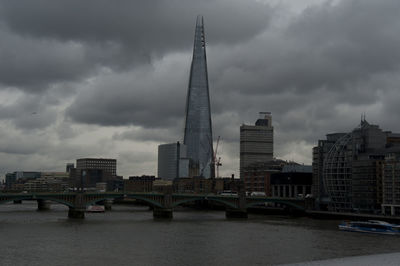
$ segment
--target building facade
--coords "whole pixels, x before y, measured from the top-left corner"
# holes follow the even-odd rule
[[[199,169],[199,175],[207,178],[211,178],[215,176],[213,158],[213,141],[209,92],[206,53],[206,48],[203,17],[198,15],[196,23],[192,63],[191,67],[186,106],[186,111],[184,137],[184,144],[187,145],[187,155]]]
[[[381,206],[383,214],[390,215],[400,215],[400,152],[395,153],[391,153],[387,154],[385,158],[385,162],[383,166],[383,178],[382,185],[383,189],[382,190],[383,202]]]
[[[328,209],[332,211],[344,212],[377,213],[381,211],[381,205],[383,201],[382,190],[384,159],[388,152],[399,147],[399,136],[390,132],[381,130],[378,125],[369,124],[365,119],[362,119],[360,125],[352,131],[348,133],[342,133],[328,134],[326,140],[320,140],[317,147],[313,148],[313,192],[315,199],[317,209]]]
[[[70,168],[69,172],[71,180],[71,186],[79,188],[95,188],[97,183],[106,183],[112,180],[118,179],[116,174],[117,168],[117,163],[116,159],[96,158],[82,158],[76,160],[76,168]]]
[[[267,112],[260,112],[260,118],[256,121],[255,125],[242,125],[240,128],[240,178],[243,179],[244,178],[243,174],[244,168],[252,164],[257,163],[261,163],[271,161],[273,160],[273,135],[272,118],[271,113]]]
[[[155,176],[151,176],[143,175],[141,176],[132,176],[127,180],[123,180],[124,184],[124,191],[131,192],[151,192],[153,189],[153,183],[156,179]]]
[[[312,177],[312,171],[306,172],[287,172],[275,173],[271,175],[271,197],[296,198],[304,198],[311,195]]]
[[[174,178],[183,177],[189,177],[189,167],[190,161],[187,157],[187,149],[186,145],[175,142],[177,143],[163,144],[158,146],[158,171],[157,169],[158,178],[169,180],[173,180]]]
[[[246,193],[250,194],[253,192],[264,192],[267,196],[271,196],[271,186],[270,188],[271,182],[271,174],[281,172],[284,166],[288,163],[283,160],[276,159],[266,162],[256,162],[249,165],[243,168],[242,172],[243,178],[240,180],[243,180]]]

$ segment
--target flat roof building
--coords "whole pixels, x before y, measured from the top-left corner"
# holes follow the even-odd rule
[[[240,128],[240,178],[243,179],[243,174],[244,168],[254,163],[273,161],[273,136],[272,117],[270,112],[260,112],[260,118],[256,121],[255,125],[245,125],[243,124]]]

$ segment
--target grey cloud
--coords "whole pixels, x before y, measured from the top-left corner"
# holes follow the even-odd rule
[[[170,64],[165,65],[167,71],[161,67],[161,69],[146,66],[129,72],[113,73],[103,76],[93,81],[93,83],[79,93],[75,102],[68,108],[67,113],[71,118],[78,122],[105,125],[126,125],[130,124],[153,128],[164,127],[170,125],[176,125],[177,120],[181,119],[185,104],[185,96],[186,92],[185,85],[188,78],[187,73],[188,64],[181,64],[179,57],[177,62],[174,61]]]
[[[214,43],[232,43],[239,42],[250,38],[264,29],[270,18],[271,9],[268,5],[256,2],[249,2],[245,4],[240,0],[186,1],[175,0],[169,1],[120,1],[116,4],[105,0],[77,1],[79,0],[65,1],[41,0],[36,2],[28,1],[12,1],[4,0],[1,4],[1,11],[3,23],[13,31],[31,38],[41,38],[63,41],[70,41],[96,48],[100,47],[103,51],[108,48],[114,48],[112,53],[102,55],[89,49],[87,53],[95,60],[108,66],[122,67],[150,61],[153,56],[161,56],[167,52],[187,49],[192,40],[195,18],[197,14],[204,14],[210,30],[206,32]]]
[[[115,140],[121,140],[144,141],[148,141],[164,143],[170,143],[178,141],[182,141],[183,137],[183,124],[180,128],[177,124],[175,127],[163,128],[153,128],[149,129],[143,128],[137,128],[122,132],[123,133],[115,133],[112,138]]]
[[[375,80],[377,75],[395,72],[399,66],[398,53],[391,55],[387,51],[395,44],[399,44],[396,32],[396,23],[390,23],[398,20],[394,12],[389,12],[381,25],[377,18],[387,9],[394,9],[399,6],[394,1],[381,3],[370,1],[344,1],[334,5],[326,4],[311,7],[290,22],[287,26],[274,31],[266,27],[264,33],[238,45],[217,44],[209,46],[208,55],[212,108],[213,116],[217,117],[214,121],[214,135],[223,134],[230,140],[237,139],[236,132],[241,122],[254,121],[258,111],[272,111],[281,132],[288,132],[285,136],[305,139],[310,142],[322,133],[315,129],[319,127],[329,131],[334,125],[331,121],[337,117],[336,110],[338,103],[345,103],[357,106],[361,109],[377,101],[377,84]],[[70,107],[69,114],[78,122],[105,125],[132,124],[149,128],[172,128],[176,119],[183,119],[184,97],[186,93],[188,66],[182,63],[179,68],[165,68],[168,73],[160,77],[152,68],[146,75],[131,73],[130,82],[120,82],[121,76],[116,75],[113,81],[99,81],[95,88],[88,90]],[[371,17],[375,28],[386,27],[387,36],[385,42],[381,40],[382,34],[377,31],[368,32]],[[218,117],[226,113],[239,114],[242,118],[218,122]],[[341,121],[341,128],[352,125],[351,119]],[[372,66],[376,57],[385,62]],[[190,53],[180,60],[190,61]],[[366,11],[356,15],[351,15],[365,9]],[[112,87],[115,82],[114,89],[109,91],[106,87]],[[231,128],[228,123],[232,123],[235,128]],[[380,7],[374,10],[374,5]],[[390,55],[390,60],[384,60]],[[358,118],[359,113],[353,115]]]
[[[65,123],[58,124],[50,117],[48,125],[57,125],[57,130],[52,133],[65,140],[68,151],[57,158],[76,157],[92,150],[92,154],[108,153],[89,144],[82,150],[75,149],[81,132],[89,129],[84,124],[121,127],[107,141],[115,145],[145,141],[154,150],[139,154],[121,153],[118,158],[124,169],[139,169],[153,174],[156,159],[154,143],[175,141],[182,138],[185,101],[191,56],[194,22],[197,13],[202,13],[205,17],[213,128],[214,137],[221,135],[223,145],[222,154],[225,173],[238,170],[238,152],[239,126],[243,123],[254,124],[258,111],[272,111],[275,130],[275,155],[289,159],[311,159],[311,146],[328,132],[349,131],[357,126],[361,113],[366,112],[368,121],[380,125],[384,130],[400,131],[397,119],[399,97],[400,55],[398,49],[400,42],[398,15],[400,10],[398,1],[353,0],[333,1],[311,6],[302,13],[291,14],[290,20],[280,24],[277,10],[256,2],[228,1],[168,1],[143,2],[139,7],[137,2],[123,1],[118,5],[101,0],[87,13],[93,1],[1,1],[1,43],[5,47],[0,54],[10,67],[0,63],[0,83],[34,92],[44,93],[39,88],[46,88],[54,93],[44,101],[49,104],[45,111],[57,113],[59,118],[65,115]],[[31,106],[25,101],[20,110],[14,106],[0,105],[0,117],[5,121],[14,121],[17,126],[30,125],[20,117]],[[49,52],[43,69],[34,67],[47,48]],[[13,46],[21,53],[21,57],[7,58]],[[62,147],[54,145],[48,149],[50,155]],[[64,55],[68,55],[69,61],[62,63]],[[28,49],[36,52],[29,56]]]
[[[52,124],[56,121],[57,117],[57,112],[56,107],[46,104],[46,98],[38,95],[26,94],[21,94],[14,102],[10,102],[6,105],[0,105],[0,119],[7,120],[11,121],[15,126],[21,129],[27,130],[40,129],[44,129]]]
[[[341,91],[353,91],[355,86],[376,74],[381,73],[399,71],[400,54],[397,48],[400,44],[400,38],[398,34],[398,14],[400,10],[399,1],[342,1],[335,5],[327,4],[310,7],[300,15],[292,20],[287,27],[276,31],[267,30],[264,34],[259,36],[239,47],[232,47],[230,52],[221,53],[217,50],[210,50],[217,63],[210,75],[211,79],[218,87],[247,93],[262,94],[273,92],[291,91],[295,93],[302,93],[311,92],[324,87],[330,90]],[[365,100],[372,101],[373,97],[367,99],[365,95],[372,95],[368,93],[359,92],[357,96],[363,95]],[[360,97],[348,97],[348,101],[359,101]]]
[[[74,42],[60,42],[55,40],[39,39],[33,39],[17,35],[5,29],[0,25],[0,84],[10,87],[16,87],[31,92],[41,92],[47,89],[54,83],[73,80],[80,78],[94,70],[90,68],[91,64],[85,60],[85,49],[81,44]]]

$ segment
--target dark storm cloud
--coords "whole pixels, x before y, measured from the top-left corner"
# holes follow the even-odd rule
[[[23,0],[19,1],[3,0],[1,7],[3,21],[14,31],[35,37],[40,37],[79,41],[92,41],[96,42],[115,41],[123,43],[136,49],[141,48],[146,54],[150,51],[177,48],[176,46],[185,47],[191,39],[184,34],[192,32],[196,15],[206,13],[209,24],[215,24],[214,29],[209,31],[210,37],[216,42],[235,42],[252,37],[256,33],[263,29],[269,18],[269,6],[255,2],[249,2],[244,5],[242,1],[234,0],[182,1],[178,0],[133,1],[123,0],[116,3],[105,0],[89,0],[85,1],[73,0],[68,1],[50,0],[41,0],[35,1]]]
[[[219,61],[215,76],[211,70],[210,75],[219,86],[239,91],[245,90],[249,93],[258,93],[290,91],[297,93],[306,93],[324,87],[332,90],[353,91],[359,82],[365,81],[375,74],[399,70],[400,54],[397,48],[400,44],[398,16],[400,5],[399,1],[342,1],[335,5],[327,4],[310,7],[289,23],[288,27],[276,32],[269,31],[243,46],[231,50],[235,56],[228,57],[229,53]],[[359,97],[349,97],[348,100],[359,101]],[[374,95],[369,99],[365,99],[366,93],[363,100],[372,100]]]
[[[360,114],[366,112],[368,121],[380,125],[384,130],[400,131],[396,115],[399,111],[400,41],[400,2],[396,0],[353,0],[333,1],[312,5],[303,12],[289,13],[281,7],[273,8],[255,1],[223,0],[191,1],[120,1],[116,3],[103,0],[93,1],[56,1],[0,0],[0,91],[16,90],[23,94],[17,101],[0,105],[0,120],[9,122],[23,133],[32,129],[51,128],[58,139],[75,143],[66,145],[69,155],[59,155],[67,158],[92,150],[94,155],[108,152],[89,145],[82,151],[75,151],[76,146],[87,141],[81,133],[97,128],[107,131],[114,146],[129,143],[138,148],[143,140],[155,152],[147,151],[145,169],[150,169],[154,162],[157,142],[170,142],[182,139],[185,102],[191,57],[195,18],[197,14],[204,14],[214,137],[221,135],[224,151],[224,166],[237,170],[239,130],[240,123],[253,124],[259,111],[271,111],[273,115],[275,150],[277,156],[299,156],[311,160],[311,146],[328,132],[351,131],[359,122]],[[36,146],[19,146],[15,153],[27,154],[34,151]],[[137,154],[121,159],[127,166],[137,159]],[[0,143],[3,150],[13,153],[12,147],[5,140]],[[30,113],[39,111],[47,115],[34,116],[38,121],[30,120]],[[57,144],[47,148],[49,154],[57,154]],[[110,127],[104,129],[100,126],[119,126],[117,133]],[[139,162],[134,166],[140,168],[143,162]]]
[[[41,92],[49,88],[52,83],[73,80],[81,77],[92,71],[90,62],[85,61],[85,48],[78,43],[70,42],[61,42],[54,40],[28,38],[11,32],[0,25],[0,83],[7,87],[19,88],[31,92]]]
[[[236,43],[250,38],[262,30],[269,21],[269,6],[257,3],[248,3],[244,5],[239,1],[176,1],[120,1],[116,3],[104,0],[82,1],[75,0],[67,1],[42,0],[36,1],[14,1],[2,0],[0,4],[0,28],[2,37],[0,42],[1,52],[0,83],[32,91],[47,89],[49,84],[63,81],[80,80],[102,66],[115,69],[123,69],[150,62],[155,58],[163,56],[166,52],[189,48],[196,15],[203,12],[207,13],[207,21],[215,26],[208,33],[214,43]]]
[[[24,130],[44,129],[52,124],[56,121],[57,117],[57,111],[54,106],[49,104],[47,97],[39,95],[31,94],[20,94],[15,101],[10,101],[6,104],[0,105],[0,120],[5,120],[10,121],[18,128]]]
[[[331,121],[339,116],[338,103],[361,107],[356,112],[363,112],[367,109],[363,106],[374,104],[377,100],[377,89],[385,90],[384,84],[375,82],[376,76],[385,73],[397,73],[400,65],[400,53],[393,48],[400,46],[398,16],[400,5],[395,1],[378,2],[370,1],[343,1],[336,4],[328,3],[311,7],[292,19],[284,26],[269,28],[238,45],[229,42],[219,43],[209,38],[208,57],[212,108],[213,116],[222,117],[226,114],[236,114],[240,112],[241,119],[236,117],[214,123],[214,134],[226,134],[228,141],[237,141],[237,127],[241,122],[253,123],[258,111],[272,111],[278,128],[286,139],[293,137],[312,141],[321,136],[321,132],[316,129],[335,130]],[[131,124],[147,128],[160,127],[175,128],[177,120],[181,121],[184,115],[183,111],[189,65],[181,64],[177,67],[166,68],[167,74],[160,76],[150,69],[147,75],[133,74],[129,82],[120,82],[121,75],[110,82],[101,80],[97,83],[72,105],[68,113],[75,121],[105,125],[116,125]],[[354,119],[360,117],[358,113],[352,117],[346,117],[335,127],[344,128],[353,125]],[[216,32],[218,23],[208,23],[208,14],[206,20],[206,35],[209,31]],[[190,62],[192,56],[189,52],[181,55],[180,61]],[[186,32],[191,36],[193,28]],[[232,122],[232,129],[227,124]]]
[[[182,65],[173,63],[172,65],[167,66],[168,71],[161,70],[159,71],[152,67],[147,66],[128,72],[105,74],[79,93],[75,102],[68,108],[67,113],[73,120],[77,122],[104,125],[112,125],[117,126],[133,124],[149,128],[158,128],[168,126],[174,126],[181,121],[182,114],[185,106],[185,86],[187,78],[184,70],[174,74],[169,72],[169,68],[174,69],[182,69]]]

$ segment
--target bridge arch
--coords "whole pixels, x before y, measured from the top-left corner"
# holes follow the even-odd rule
[[[249,208],[257,205],[261,203],[267,203],[269,202],[281,204],[287,206],[292,207],[298,210],[304,211],[305,209],[305,207],[300,205],[298,205],[292,202],[278,199],[262,199],[252,202],[246,204],[246,208]]]
[[[143,196],[137,195],[126,195],[125,199],[126,198],[128,198],[140,200],[150,204],[152,206],[162,208],[164,207],[161,202],[159,202],[155,200],[147,198]]]
[[[4,204],[9,202],[23,200],[29,200],[33,199],[29,196],[25,196],[21,195],[20,197],[14,197],[0,198],[0,204]]]
[[[123,198],[123,196],[106,196],[106,195],[103,197],[101,197],[89,200],[85,202],[85,205],[86,207],[97,203],[102,201],[112,199]]]
[[[73,203],[62,199],[50,197],[46,197],[34,196],[36,197],[29,196],[25,196],[21,195],[20,197],[11,197],[6,199],[2,199],[0,200],[0,204],[3,204],[9,202],[21,200],[29,200],[33,201],[40,200],[44,200],[51,201],[65,205],[68,207],[74,207],[74,205]]]
[[[197,200],[205,200],[217,202],[222,204],[226,207],[237,209],[238,208],[234,203],[227,201],[222,200],[222,199],[207,197],[195,197],[191,198],[187,198],[176,201],[172,204],[172,207],[176,207],[185,203],[193,202]]]

